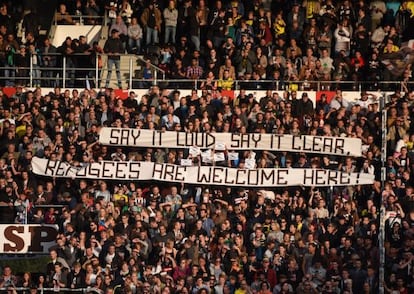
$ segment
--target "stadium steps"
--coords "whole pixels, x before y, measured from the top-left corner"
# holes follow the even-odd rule
[[[132,62],[133,71],[132,69],[133,78],[137,78],[139,72],[141,69],[139,61],[138,63],[139,56],[129,55],[121,56],[121,60],[120,65],[121,71],[122,89],[128,89],[133,88],[129,84],[129,78],[130,58]],[[107,65],[107,60],[106,56],[103,56],[103,67],[101,72],[100,81],[100,87],[105,87],[106,78],[108,70]],[[99,41],[99,47],[103,48],[108,37],[109,33],[109,26],[103,26],[101,32],[101,37]],[[114,67],[113,69],[109,85],[109,87],[114,88],[118,88],[116,74]]]
[[[129,78],[130,78],[129,74],[130,62],[132,62],[132,69],[133,67],[132,73],[134,80],[138,75],[139,70],[140,71],[141,67],[137,65],[138,63],[139,56],[129,55],[124,55],[126,56],[121,56],[121,60],[120,65],[121,71],[122,89],[128,89],[133,88],[129,84]],[[104,87],[105,85],[108,70],[107,65],[107,60],[106,56],[103,56],[103,68],[101,72],[100,87]],[[114,88],[118,88],[115,68],[113,68],[111,77],[109,87]]]

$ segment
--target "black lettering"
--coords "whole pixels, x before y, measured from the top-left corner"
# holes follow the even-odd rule
[[[331,185],[336,184],[338,183],[337,176],[337,171],[329,170],[328,173],[328,183],[326,184]]]
[[[225,174],[224,183],[227,184],[234,184],[234,179],[230,176],[229,175],[229,170],[227,167],[225,170]],[[229,180],[230,179],[232,180]]]
[[[197,182],[202,183],[210,183],[211,175],[211,168],[206,167],[204,168],[202,167],[198,167],[197,178]],[[207,174],[202,171],[207,170],[208,172],[208,174]]]
[[[121,132],[120,140],[119,145],[126,145],[126,146],[130,145],[129,140],[130,130],[128,129],[122,129]]]
[[[272,134],[271,137],[271,144],[270,148],[273,149],[280,149],[281,143],[281,137],[280,135],[276,135]]]
[[[78,169],[77,168],[75,176],[78,177],[86,177],[87,169],[86,167],[82,167]]]
[[[140,136],[141,131],[137,129],[131,129],[131,136],[132,136],[134,140],[133,139],[134,143],[134,146],[137,146],[138,142],[137,144],[137,140]]]
[[[340,184],[342,185],[346,185],[350,184],[350,175],[349,173],[341,172],[340,175]]]
[[[204,143],[205,138],[205,134],[203,133],[191,133],[195,135],[192,136],[192,144],[188,146],[195,146],[203,148],[205,141]]]
[[[175,180],[174,179],[174,177],[175,165],[167,164],[165,164],[164,171],[164,175],[163,179],[171,181]],[[167,177],[168,175],[168,179]]]
[[[261,134],[253,134],[255,133],[251,134],[251,138],[254,143],[255,143],[254,146],[256,149],[258,146],[258,144],[261,140]]]
[[[240,147],[245,148],[250,148],[250,134],[241,134]]]
[[[31,234],[31,243],[28,249],[29,252],[44,252],[43,243],[49,243],[55,241],[58,233],[55,227],[51,226],[40,226],[42,227],[35,226],[31,226],[29,227],[29,231]]]
[[[312,169],[304,169],[304,172],[303,185],[314,185],[313,181],[314,175],[314,170]],[[310,180],[310,183],[307,182]]]
[[[238,169],[236,173],[236,177],[235,182],[236,185],[245,185],[246,183],[247,182],[243,179],[244,175],[245,177],[246,171],[245,169]]]
[[[184,143],[181,143],[182,138],[180,137],[185,136],[186,136],[186,133],[181,132],[177,132],[176,135],[176,142],[177,146],[185,146]]]
[[[273,185],[275,182],[275,169],[262,169],[261,175],[261,179],[260,180],[263,185],[267,185],[268,182]]]
[[[154,141],[154,145],[162,146],[162,138],[163,132],[161,131],[155,131],[154,133],[154,139],[156,135],[157,133],[158,135],[158,142],[159,143],[155,142],[155,138]]]
[[[65,176],[66,172],[65,173],[65,168],[66,164],[60,161],[59,160],[57,168],[55,172],[55,176],[59,176],[61,177]]]
[[[116,165],[115,174],[115,178],[120,179],[125,179],[126,177],[124,169],[128,164],[127,162],[118,162]]]
[[[181,182],[185,181],[185,176],[184,176],[186,172],[187,167],[185,166],[178,166],[176,169],[175,177],[175,181],[179,181]]]
[[[335,152],[337,155],[340,151],[340,154],[345,154],[344,148],[345,142],[346,141],[342,138],[336,138],[335,141]]]
[[[217,184],[221,184],[223,182],[222,177],[223,168],[219,167],[213,167],[213,177],[212,179],[213,183]]]
[[[78,173],[79,168],[74,166],[69,166],[66,171],[66,172],[65,176],[76,177]]]
[[[278,170],[277,173],[277,184],[280,185],[287,185],[288,181],[285,179],[284,175],[288,177],[289,171],[288,169],[283,169],[285,170]]]
[[[333,146],[333,139],[331,138],[323,138],[323,152],[326,153],[332,153],[333,148],[332,144]]]
[[[108,161],[104,161],[102,164],[102,177],[112,179],[113,172],[112,171],[111,166],[112,168],[115,164],[115,162]]]
[[[315,137],[317,136],[313,137],[313,151],[318,152],[322,151],[320,147],[320,143],[322,140],[322,138],[320,137]]]
[[[325,185],[326,183],[325,177],[326,175],[326,171],[324,170],[316,170],[315,185]]]
[[[91,163],[89,166],[89,168],[88,175],[93,177],[100,178],[100,168],[97,168],[101,165],[98,163]]]
[[[205,148],[209,148],[215,145],[216,141],[216,140],[215,136],[210,133],[206,133],[205,136],[206,136],[205,141]]]
[[[54,176],[54,169],[58,163],[59,162],[55,161],[47,160],[47,162],[45,170],[45,175]]]
[[[130,162],[129,165],[129,177],[130,179],[134,179],[139,180],[140,174],[140,168],[141,164],[138,162]]]
[[[119,129],[112,128],[110,132],[110,137],[109,144],[116,145],[118,145],[119,139],[118,135],[120,131]]]
[[[153,168],[153,172],[152,177],[154,180],[159,180],[163,178],[162,175],[163,175],[164,165],[162,164],[155,163]]]
[[[190,133],[186,132],[185,133],[185,146],[188,147],[192,146],[194,141],[194,136],[197,137],[197,134],[193,132]]]
[[[357,173],[356,184],[358,185],[359,184],[360,174],[361,173]]]
[[[300,141],[301,139],[301,137],[299,136],[293,136],[292,139],[292,149],[295,150],[301,150],[301,142],[297,142],[298,140]]]
[[[24,239],[23,239],[19,236],[16,234],[20,234],[24,233],[24,226],[15,226],[11,225],[11,226],[6,227],[4,231],[4,236],[6,240],[10,242],[6,243],[4,243],[3,251],[6,252],[18,252],[24,249],[25,244]],[[14,246],[11,245],[10,241],[11,242],[15,244],[14,245]]]
[[[232,141],[231,146],[233,148],[238,148],[240,145],[239,141],[240,139],[240,135],[235,133],[232,133],[231,136],[231,143]]]
[[[259,170],[255,169],[251,169],[249,170],[248,171],[248,185],[257,186],[259,183],[259,173],[258,175]]]
[[[126,162],[117,162],[115,172],[115,178],[120,179],[125,179],[126,177],[124,170],[128,163]]]
[[[302,150],[305,151],[311,151],[313,146],[312,145],[309,139],[309,137],[305,136],[301,136],[301,139],[303,143],[303,147]]]

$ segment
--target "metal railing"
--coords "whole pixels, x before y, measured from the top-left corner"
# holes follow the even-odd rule
[[[39,288],[37,289],[37,293],[88,293],[96,293],[100,294],[105,293],[101,290],[93,287],[89,287],[87,288],[81,288],[77,289],[67,288]],[[7,288],[0,288],[0,292],[3,293],[30,293],[30,288],[28,287],[9,287]]]
[[[42,61],[45,56],[52,56],[56,61],[56,66],[43,66],[43,61],[38,65],[33,64],[33,58],[30,58],[30,63],[28,67],[5,66],[0,67],[0,84],[4,86],[14,86],[18,84],[31,87],[39,86],[48,87],[73,87],[84,88],[89,86],[93,88],[99,88],[106,82],[107,68],[107,55],[91,53],[83,54],[78,53],[67,55],[50,53],[43,55],[37,53]],[[343,90],[351,91],[374,90],[403,90],[407,86],[412,87],[414,82],[390,81],[316,81],[252,80],[234,80],[231,89],[237,90],[244,89],[253,91],[258,90],[279,90],[332,91],[339,87]],[[164,88],[177,89],[203,89],[204,79],[170,79],[165,70],[151,63],[152,79],[142,79],[142,70],[146,60],[142,56],[131,54],[121,54],[121,79],[128,89],[145,89],[152,85],[159,85]],[[114,68],[109,82],[112,84],[116,81]],[[86,64],[84,58],[89,56],[91,58]]]
[[[72,24],[58,23],[58,21],[56,17],[56,12],[53,18],[53,25],[80,25],[89,24],[93,25],[96,24],[103,25],[104,23],[105,16],[101,16],[85,15],[81,14],[69,15],[64,15],[71,18],[73,22]]]

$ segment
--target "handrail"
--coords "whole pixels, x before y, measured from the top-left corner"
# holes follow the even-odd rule
[[[57,289],[55,288],[37,288],[37,289],[39,293],[52,292],[57,293],[62,291],[63,292],[87,293],[93,292],[94,293],[103,293],[102,290],[98,289],[94,287],[80,288],[73,288],[75,289],[69,288],[63,288],[61,287]],[[31,289],[28,287],[2,287],[0,290],[2,293],[8,291],[28,291]]]
[[[165,80],[166,75],[166,71],[155,65],[151,63],[151,68],[153,68],[157,71],[160,71],[162,74],[162,79]],[[137,59],[144,63],[146,63],[146,59],[140,56],[137,56]]]
[[[154,80],[154,85],[158,84],[157,83],[157,79],[158,77],[157,73],[158,71],[161,72],[162,76],[162,79],[165,80],[165,70],[151,63],[151,68],[153,68],[155,69],[154,74],[155,75]],[[148,62],[143,57],[139,56],[138,56],[138,58],[137,59],[144,63]]]
[[[31,57],[29,67],[23,67],[19,69],[26,69],[29,75],[22,77],[0,75],[0,81],[12,81],[5,86],[13,86],[16,79],[24,79],[28,82],[23,85],[33,87],[37,85],[35,82],[49,82],[62,87],[75,87],[71,85],[77,81],[94,81],[95,85],[93,88],[98,88],[102,80],[100,76],[103,71],[107,70],[107,63],[103,64],[102,69],[99,65],[98,60],[95,60],[95,65],[90,64],[90,67],[78,66],[67,68],[67,57],[74,57],[89,56],[92,54],[78,53],[74,53],[70,55],[66,55],[59,53],[47,53],[46,56],[55,56],[62,61],[60,66],[52,67],[43,67],[42,64],[33,66]],[[277,81],[269,79],[263,80],[233,80],[232,90],[246,89],[248,91],[273,90],[282,91],[286,90],[311,91],[334,91],[338,86],[342,89],[348,91],[360,91],[364,90],[375,91],[379,89],[382,91],[399,89],[404,92],[406,86],[410,87],[414,85],[414,81],[334,81],[284,81],[286,80]],[[128,80],[129,88],[148,88],[148,84],[157,85],[161,80],[163,83],[162,88],[202,89],[201,87],[205,79],[169,79],[165,70],[151,63],[151,67],[154,71],[154,77],[150,80],[140,78],[136,78],[135,73],[137,64],[134,59],[140,62],[146,62],[146,59],[141,56],[133,54],[120,54],[121,57],[130,57],[128,65],[121,68],[121,73],[128,75]],[[106,58],[107,54],[92,52],[98,58]],[[39,76],[39,71],[42,73],[53,72],[55,76]],[[14,70],[18,67],[12,66],[4,66],[0,69],[7,70]],[[88,73],[82,76],[76,74],[83,71]],[[37,53],[41,57],[42,53]]]
[[[72,24],[58,24],[56,18],[56,13],[58,12],[55,12],[53,19],[53,24],[56,25],[82,25],[84,24],[84,20],[93,19],[98,19],[105,20],[105,16],[97,16],[78,14],[80,15],[64,15],[71,17],[74,21],[74,23]],[[75,21],[79,19],[79,22]]]

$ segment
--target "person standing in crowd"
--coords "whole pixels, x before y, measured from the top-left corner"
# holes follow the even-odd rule
[[[116,28],[111,31],[111,37],[106,41],[103,49],[106,54],[108,54],[107,66],[108,68],[107,79],[106,77],[105,87],[108,88],[111,79],[112,71],[113,66],[115,66],[118,85],[119,88],[122,88],[121,74],[120,69],[120,54],[124,53],[124,49],[123,44],[119,36],[119,32]]]
[[[57,61],[57,48],[52,44],[51,43],[49,38],[46,38],[43,43],[43,46],[40,47],[40,51],[42,60],[42,79],[42,86],[48,87],[52,87],[56,86],[56,82],[54,80],[55,75],[56,77],[56,73],[54,69],[56,67]]]
[[[165,44],[172,43],[170,44],[175,44],[176,40],[176,34],[178,18],[178,11],[175,6],[175,2],[174,0],[170,0],[167,8],[164,9],[163,14],[163,15],[165,22],[164,42]]]
[[[145,8],[141,16],[141,22],[144,28],[146,37],[146,46],[155,45],[159,44],[159,34],[161,30],[162,20],[162,16],[161,12],[158,7],[156,0],[151,0],[147,8]]]
[[[28,204],[27,223],[44,223],[57,225],[59,233],[51,250],[51,261],[36,283],[41,288],[51,287],[63,292],[65,288],[80,291],[95,290],[104,293],[210,293],[376,293],[382,285],[388,292],[412,293],[414,286],[411,266],[413,261],[414,185],[412,168],[414,132],[411,126],[414,94],[411,88],[411,64],[391,59],[403,56],[410,61],[410,52],[401,42],[410,27],[410,2],[403,0],[396,18],[388,10],[383,15],[381,37],[371,41],[369,25],[379,22],[373,5],[384,1],[271,1],[253,2],[227,1],[203,2],[180,1],[159,3],[159,20],[150,18],[149,6],[156,7],[156,2],[128,1],[104,1],[115,22],[124,9],[139,21],[144,14],[147,46],[165,42],[161,55],[148,58],[143,72],[149,83],[138,84],[141,91],[129,91],[125,100],[113,89],[54,89],[49,93],[20,87],[13,96],[4,89],[0,103],[0,133],[3,150],[0,156],[0,202],[7,209],[17,205],[10,222],[23,222],[26,199]],[[78,168],[105,161],[112,165],[125,163],[166,164],[169,169],[182,163],[218,170],[224,166],[254,174],[256,169],[285,167],[293,174],[303,168],[327,170],[333,175],[341,171],[376,177],[372,184],[317,187],[283,185],[267,187],[176,183],[153,182],[117,178],[110,181],[94,178],[49,178],[33,174],[38,158],[61,161]],[[234,137],[277,134],[281,139],[288,135],[320,135],[328,143],[332,136],[361,139],[362,157],[272,150],[227,150],[218,143],[209,155],[194,148],[176,148],[104,145],[98,142],[105,126],[160,132],[167,130],[185,132],[186,139],[221,133]],[[346,92],[347,82],[360,69],[358,63],[372,61],[371,71],[384,74],[384,53],[392,56],[387,70],[397,86],[404,89],[385,96],[387,103],[380,109],[381,96],[368,98],[363,81],[353,81],[352,85],[363,87],[359,92]],[[201,90],[193,89],[186,94],[185,83],[158,83],[146,92],[154,77],[153,63],[161,62],[172,71],[165,76],[186,79],[207,78]],[[121,83],[119,64],[125,47],[115,26],[104,48],[108,56],[107,88],[115,64],[119,87]],[[382,206],[385,210],[385,282],[379,281],[379,219]],[[88,47],[82,37],[71,36],[59,51],[75,62],[70,71],[84,62],[75,59],[68,48],[82,52]],[[381,112],[384,108],[388,112],[386,176],[381,177]],[[2,286],[27,285],[28,278],[13,275],[10,267],[4,265],[0,279]],[[7,23],[18,9],[6,4],[5,9],[0,5],[0,38],[11,34]],[[318,91],[296,91],[300,78],[335,92],[324,92],[320,101]],[[170,7],[177,10],[177,42],[168,30],[169,23],[164,11]],[[26,41],[14,36],[19,45],[36,48],[34,35],[27,34]],[[48,40],[42,52],[42,62],[53,62],[49,57],[53,49]],[[3,64],[7,46],[12,42],[5,39],[0,44],[0,60]],[[376,78],[375,91],[395,87]],[[94,54],[102,53],[96,42],[90,57],[102,68]],[[270,37],[265,28],[274,28],[276,20],[281,26]],[[82,1],[75,1],[67,10],[82,8]],[[290,85],[283,82],[284,75],[293,81]],[[207,39],[197,43],[192,36]],[[236,81],[236,69],[243,82]],[[147,27],[157,31],[157,39]],[[401,75],[393,74],[401,66]],[[178,85],[179,91],[167,91]],[[54,207],[42,208],[44,202]],[[128,28],[135,28],[133,19]],[[268,89],[264,95],[259,87]]]

